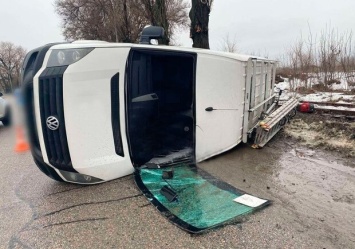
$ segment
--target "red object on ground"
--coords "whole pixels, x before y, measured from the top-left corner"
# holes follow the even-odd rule
[[[300,103],[298,106],[298,110],[299,112],[310,113],[314,112],[315,109],[313,104],[311,104],[308,102],[302,102],[304,103]]]
[[[14,150],[16,152],[25,152],[29,150],[29,144],[26,142],[23,129],[22,127],[17,127],[16,130],[16,144]]]

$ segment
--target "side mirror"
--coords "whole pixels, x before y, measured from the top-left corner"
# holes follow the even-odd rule
[[[2,95],[4,94],[0,92],[0,97],[4,96]]]
[[[142,32],[140,40],[140,44],[151,44],[151,42],[149,42],[153,39],[160,39],[164,37],[164,30],[162,27],[156,26],[151,26],[144,28]]]

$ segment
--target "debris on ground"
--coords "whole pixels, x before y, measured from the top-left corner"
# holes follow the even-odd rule
[[[328,150],[340,152],[348,157],[355,157],[355,139],[353,139],[355,132],[355,123],[337,119],[332,119],[327,116],[325,116],[314,114],[303,114],[299,113],[285,128],[285,134],[295,138],[304,145],[305,145],[311,148],[322,148]]]

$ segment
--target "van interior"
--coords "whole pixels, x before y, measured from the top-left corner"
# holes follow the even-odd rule
[[[195,68],[196,54],[165,51],[156,51],[137,49],[132,49],[128,63],[126,93],[127,91],[127,130],[131,156],[133,162],[136,167],[140,167],[144,165],[151,167],[163,167],[165,164],[170,166],[176,164],[194,162],[194,102]]]

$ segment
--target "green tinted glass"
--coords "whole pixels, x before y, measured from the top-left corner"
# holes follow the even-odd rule
[[[182,165],[173,168],[155,169],[142,169],[136,175],[136,180],[138,185],[152,202],[161,211],[171,220],[184,229],[193,232],[200,232],[224,223],[242,215],[252,212],[254,208],[232,201],[236,198],[244,194],[244,193],[225,183],[212,177],[212,176],[194,166]],[[170,201],[160,190],[165,186],[172,190],[177,196],[174,201]],[[174,169],[174,177],[171,179],[162,179],[163,171]],[[264,206],[270,202],[266,202]]]

